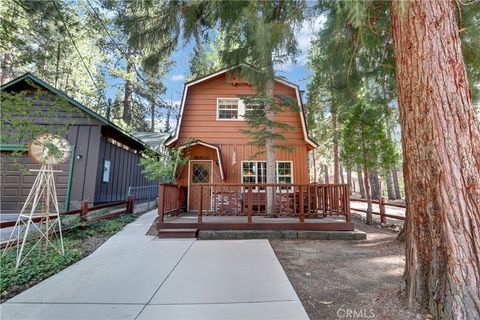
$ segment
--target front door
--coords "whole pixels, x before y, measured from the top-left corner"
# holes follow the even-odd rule
[[[212,183],[212,160],[191,160],[189,166],[189,202],[188,209],[191,211],[199,211],[201,203],[202,207],[202,211],[211,211],[211,187],[205,186],[205,184]],[[201,202],[201,200],[201,193],[203,198]],[[201,186],[203,185],[203,191]]]

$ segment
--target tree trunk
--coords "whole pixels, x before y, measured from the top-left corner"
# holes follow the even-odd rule
[[[352,172],[350,168],[347,168],[347,184],[349,185],[350,189],[350,195],[352,195],[352,193],[354,190],[355,189],[353,185],[352,187]]]
[[[366,211],[367,224],[371,225],[373,223],[372,208],[372,198],[370,190],[369,176],[369,172],[368,168],[365,164],[364,167],[364,182],[366,195],[367,201],[367,213]]]
[[[58,88],[58,81],[60,77],[60,70],[61,52],[61,44],[60,40],[57,44],[57,45],[56,64],[55,69],[54,88]]]
[[[1,85],[5,84],[13,79],[13,47],[10,46],[5,52],[4,55],[3,63],[1,69],[2,73],[1,78]]]
[[[333,155],[334,177],[334,181],[335,185],[340,183],[339,174],[339,152],[338,137],[337,118],[337,114],[335,109],[332,109],[332,118],[333,140]]]
[[[345,184],[344,176],[343,167],[341,164],[342,163],[339,163],[339,167],[340,181],[341,184]]]
[[[388,173],[386,177],[387,193],[389,201],[390,200],[394,200],[396,199],[394,191],[392,177],[391,173]]]
[[[359,187],[361,198],[364,199],[366,198],[365,186],[364,185],[363,179],[362,170],[360,165],[357,165],[357,179],[359,183]]]
[[[123,109],[122,119],[129,125],[133,124],[132,123],[133,105],[133,83],[128,77],[125,82],[124,90]],[[135,67],[132,62],[130,48],[127,54],[128,61],[127,62],[127,67],[126,71],[129,76],[134,73]]]
[[[151,132],[155,132],[155,103],[152,102],[150,106],[151,120]]]
[[[169,133],[171,128],[170,123],[171,113],[173,106],[173,104],[169,106],[167,106],[165,124],[165,132]]]
[[[266,165],[266,180],[267,184],[272,184],[276,183],[276,159],[275,140],[273,136],[275,133],[275,128],[272,126],[266,128],[266,131],[273,137],[267,137],[265,141]],[[271,104],[275,103],[274,102],[274,78],[273,63],[269,66],[271,70],[271,77],[266,81],[265,86],[265,97],[269,99]],[[270,187],[271,188],[266,188],[267,196],[267,202],[266,211],[267,215],[273,215],[275,211],[275,189]],[[267,119],[273,124],[275,120],[275,111],[273,111],[273,105],[268,105],[265,113]]]
[[[380,184],[378,173],[378,171],[375,167],[375,169],[372,169],[370,175],[370,183],[371,193],[372,199],[378,200],[379,199],[381,195]]]
[[[480,319],[480,129],[476,118],[464,65],[454,1],[417,1],[408,2],[394,1],[392,14],[397,84],[402,131],[405,189],[407,202],[406,257],[406,268],[405,273],[407,302],[413,307],[427,307],[435,319]]]
[[[325,164],[324,167],[324,172],[325,184],[329,184],[329,178],[328,165]]]
[[[392,170],[393,183],[395,194],[395,198],[398,199],[402,199],[402,196],[400,190],[399,182],[398,178],[397,169],[395,168],[393,169]]]

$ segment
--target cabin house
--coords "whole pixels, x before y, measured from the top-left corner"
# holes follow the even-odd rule
[[[251,143],[252,138],[241,130],[248,128],[243,116],[250,111],[240,97],[256,94],[253,86],[240,76],[240,68],[249,66],[234,66],[186,83],[184,87],[179,118],[175,134],[164,143],[167,147],[183,150],[183,154],[188,157],[188,163],[178,170],[177,184],[173,186],[161,186],[159,200],[160,223],[156,228],[182,227],[170,220],[170,224],[162,223],[166,214],[183,208],[186,212],[198,216],[198,222],[205,222],[204,216],[248,216],[248,222],[252,222],[252,216],[267,217],[266,207],[268,197],[275,198],[275,215],[298,216],[303,222],[306,215],[332,212],[342,215],[350,214],[346,203],[347,185],[334,186],[310,184],[309,154],[317,145],[309,136],[305,115],[298,86],[281,78],[275,78],[274,95],[292,97],[298,106],[297,110],[286,108],[275,115],[275,120],[289,125],[292,129],[282,133],[286,139],[282,143],[291,150],[276,149],[276,184],[266,185],[266,169],[265,154]],[[171,203],[171,197],[179,199],[175,202]]]
[[[70,142],[72,151],[69,160],[55,168],[63,171],[56,175],[57,192],[61,209],[68,210],[79,206],[80,202],[85,200],[91,203],[101,203],[125,200],[130,186],[143,186],[153,184],[145,178],[139,165],[140,154],[147,147],[142,141],[126,132],[97,113],[31,74],[27,73],[1,86],[2,100],[6,93],[25,95],[21,106],[29,110],[22,110],[16,118],[25,117],[35,125],[41,125],[50,128],[62,125],[65,129],[63,135]],[[29,169],[39,169],[39,164],[33,162],[25,151],[20,157],[12,157],[12,152],[17,150],[26,151],[26,144],[33,136],[20,138],[9,134],[8,118],[2,113],[1,172],[1,213],[16,213],[20,211],[36,176],[27,173]],[[61,108],[54,107],[60,100],[63,104]],[[9,142],[4,140],[10,136]]]

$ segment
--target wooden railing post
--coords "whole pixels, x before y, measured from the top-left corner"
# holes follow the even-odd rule
[[[248,186],[248,219],[248,223],[252,223],[252,186]]]
[[[176,216],[180,215],[179,214],[181,202],[181,187],[179,184],[177,187],[177,203]]]
[[[203,185],[200,185],[200,202],[199,206],[200,206],[199,210],[198,219],[198,223],[200,223],[202,222],[203,206]]]
[[[80,228],[81,230],[85,230],[87,228],[88,218],[88,209],[89,211],[88,205],[88,201],[82,201],[81,203],[80,222]]]
[[[158,208],[159,222],[164,222],[164,212],[165,194],[165,185],[162,185],[162,183],[159,187],[159,193]]]
[[[134,197],[135,196],[131,195],[129,196],[128,196],[127,200],[128,202],[127,201],[126,213],[134,213]]]
[[[300,184],[299,189],[299,199],[300,213],[299,217],[300,219],[300,223],[303,223],[304,221],[304,202],[302,186]]]
[[[382,195],[379,199],[379,207],[381,223],[384,224],[388,223],[387,222],[385,214],[385,199]]]

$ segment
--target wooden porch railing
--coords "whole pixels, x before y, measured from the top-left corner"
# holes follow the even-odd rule
[[[202,222],[203,215],[234,216],[247,216],[248,223],[252,223],[252,216],[267,216],[267,207],[269,197],[273,198],[274,208],[272,214],[279,217],[283,216],[298,217],[300,222],[304,222],[306,218],[325,216],[344,216],[347,222],[351,221],[349,197],[349,184],[330,184],[326,185],[320,184],[201,184],[192,186],[189,191],[184,187],[180,187],[173,185],[161,185],[159,195],[159,218],[162,223],[166,213],[176,211],[186,207],[186,193],[190,191],[190,210],[198,213],[198,222]],[[195,200],[191,195],[195,193]]]
[[[158,205],[158,213],[160,222],[163,222],[165,214],[174,213],[178,214],[180,210],[186,209],[187,203],[187,187],[174,185],[175,184],[160,184],[159,190]]]

